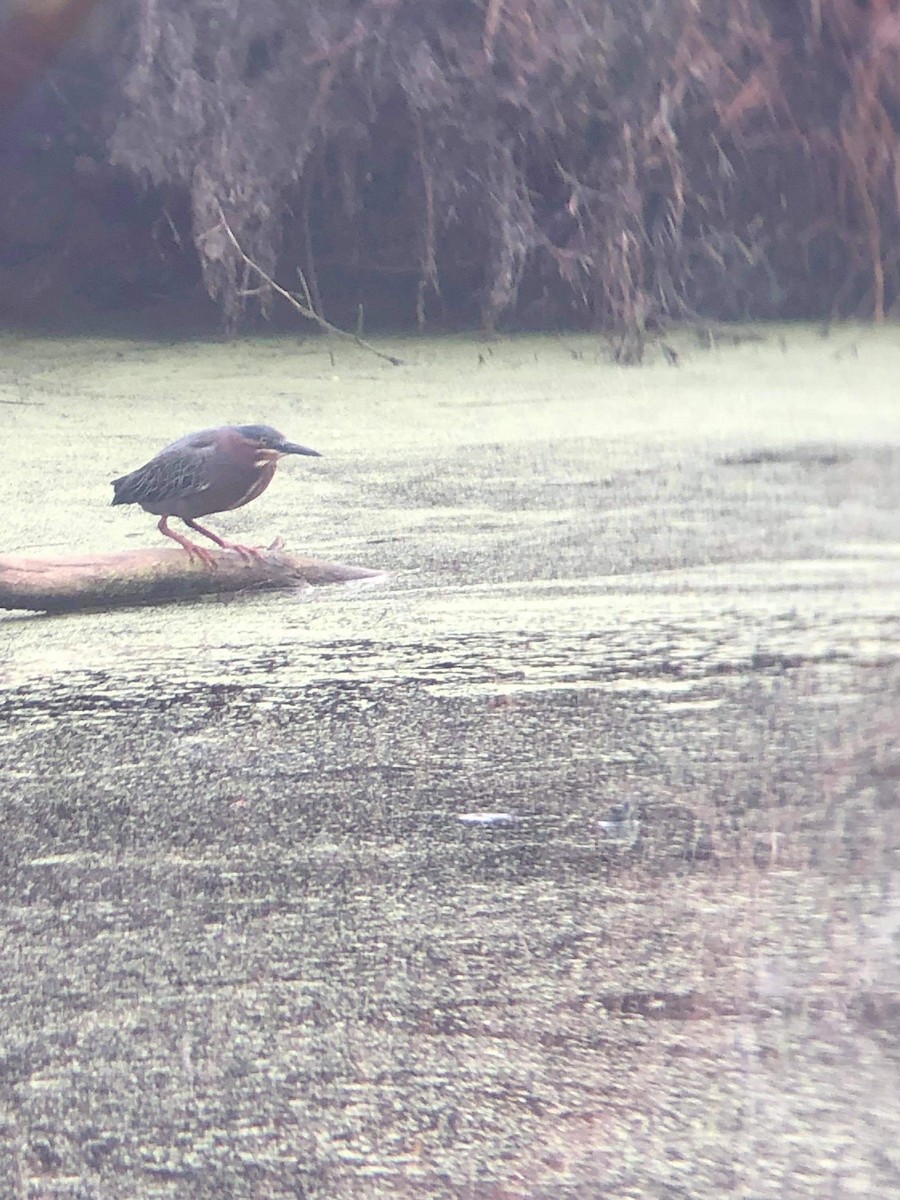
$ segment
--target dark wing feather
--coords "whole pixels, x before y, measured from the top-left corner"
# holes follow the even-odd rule
[[[134,471],[113,481],[114,493],[113,504],[149,504],[154,506],[196,495],[211,487],[210,464],[214,446],[188,446],[181,442],[168,447],[148,463]]]

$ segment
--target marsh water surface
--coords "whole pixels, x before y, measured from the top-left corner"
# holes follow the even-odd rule
[[[286,460],[262,499],[209,524],[250,543],[281,534],[296,551],[387,570],[382,584],[63,617],[0,615],[0,1178],[15,1197],[554,1197],[886,1196],[900,1192],[898,807],[900,696],[900,344],[894,333],[785,329],[703,351],[685,339],[680,367],[615,368],[591,339],[406,342],[398,369],[353,350],[285,339],[178,345],[6,337],[0,376],[3,427],[2,552],[49,554],[156,543],[155,518],[110,506],[109,482],[185,431],[226,422],[266,421],[323,453],[322,460]]]

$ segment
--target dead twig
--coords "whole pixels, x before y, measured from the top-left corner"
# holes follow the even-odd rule
[[[310,217],[311,197],[313,183],[312,170],[307,170],[304,174],[302,217],[303,247],[305,262],[305,278],[308,282],[308,289],[312,307],[317,313],[322,314],[323,310],[318,282],[313,248]]]
[[[421,121],[417,118],[415,122],[416,144],[416,155],[420,171],[424,197],[424,227],[422,245],[420,255],[420,275],[417,287],[416,316],[418,330],[424,330],[426,319],[425,304],[427,291],[429,287],[435,294],[439,294],[439,284],[436,254],[436,224],[433,179],[426,151],[424,133]]]
[[[353,342],[361,348],[368,351],[395,366],[403,365],[403,360],[395,356],[382,352],[359,336],[334,325],[316,311],[310,294],[310,290],[302,270],[298,269],[298,274],[303,288],[304,296],[302,300],[294,294],[281,286],[262,268],[248,256],[228,223],[221,205],[217,201],[220,223],[215,229],[207,231],[206,236],[222,230],[245,265],[252,270],[277,294],[287,301],[302,317],[315,323],[323,330],[333,335]]]

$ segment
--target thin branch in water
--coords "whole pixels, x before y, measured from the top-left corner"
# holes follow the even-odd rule
[[[319,314],[324,313],[318,282],[313,249],[310,216],[312,181],[312,174],[311,169],[306,172],[303,194],[302,221],[304,246],[305,272],[309,285],[308,289],[312,308]]]
[[[333,335],[353,342],[361,348],[368,351],[395,366],[403,365],[403,359],[382,352],[356,334],[344,330],[334,325],[318,313],[313,306],[308,285],[302,271],[297,269],[305,295],[303,300],[279,285],[275,280],[246,254],[226,219],[221,204],[217,204],[221,224],[213,230],[209,230],[205,237],[221,228],[224,232],[244,264],[251,269],[277,294],[287,301],[302,317],[315,323],[323,330]]]
[[[317,320],[323,319],[319,306],[314,301],[311,290],[302,268],[297,267],[297,272],[303,289],[305,306],[316,315]]]

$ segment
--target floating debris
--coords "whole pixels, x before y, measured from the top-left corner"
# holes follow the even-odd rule
[[[619,843],[630,849],[638,841],[641,821],[637,806],[630,800],[623,803],[611,806],[604,815],[605,819],[598,822],[598,827],[604,836],[605,840]]]

